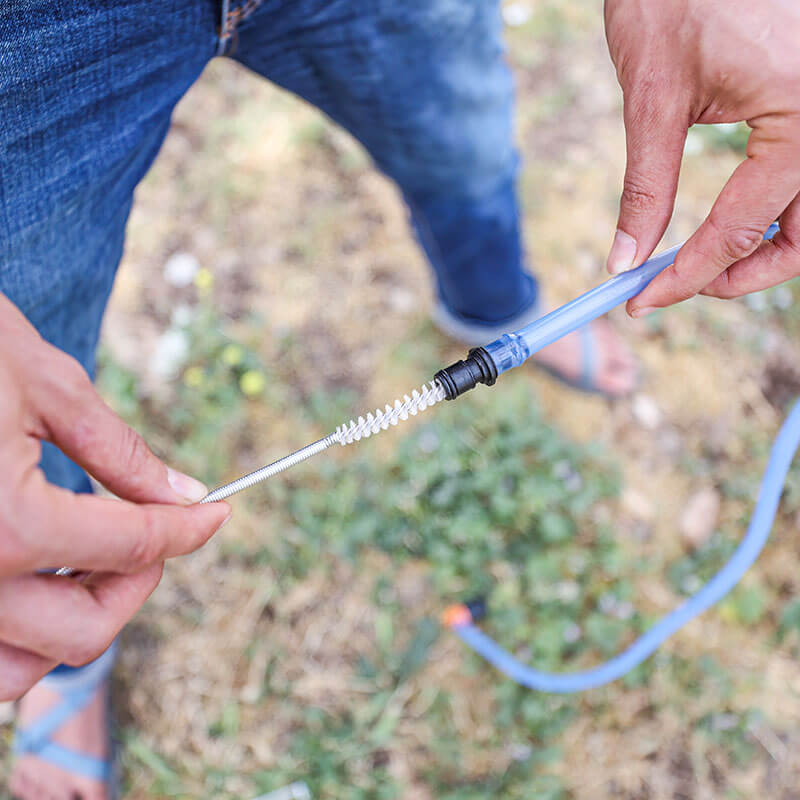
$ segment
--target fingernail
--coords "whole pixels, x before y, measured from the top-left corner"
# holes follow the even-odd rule
[[[637,249],[637,244],[635,239],[625,232],[618,229],[615,234],[614,240],[607,261],[607,269],[610,274],[617,274],[628,270],[633,267]]]
[[[657,310],[657,307],[651,306],[646,306],[644,307],[631,309],[630,316],[637,319],[645,316]]]
[[[217,531],[218,531],[224,527],[230,520],[232,516],[232,511],[231,511],[222,522],[217,529]]]
[[[180,496],[189,502],[197,502],[203,499],[208,493],[207,487],[199,481],[191,477],[170,468],[168,468],[168,481],[173,490]]]

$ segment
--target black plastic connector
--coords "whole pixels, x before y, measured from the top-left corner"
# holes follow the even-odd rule
[[[498,375],[497,369],[491,357],[483,347],[470,349],[467,360],[461,360],[437,372],[433,379],[442,386],[447,400],[452,400],[481,383],[490,386],[494,384]]]
[[[481,597],[476,597],[471,600],[464,603],[464,604],[469,611],[474,622],[477,621],[486,616],[488,610],[485,598]]]

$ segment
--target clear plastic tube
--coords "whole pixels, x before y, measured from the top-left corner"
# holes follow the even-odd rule
[[[674,263],[674,259],[681,246],[677,246],[665,251],[632,270],[615,276],[570,302],[515,332],[505,334],[484,347],[496,365],[499,374],[520,365],[537,351],[602,315],[641,292],[659,273]],[[774,222],[765,233],[764,239],[771,239],[780,228]]]

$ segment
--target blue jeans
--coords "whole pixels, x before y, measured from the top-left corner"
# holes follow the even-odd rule
[[[7,0],[0,4],[0,288],[49,341],[75,357],[92,374],[100,325],[120,257],[134,189],[152,163],[168,131],[172,109],[214,56],[225,55],[313,103],[362,142],[379,168],[397,183],[410,209],[413,226],[433,268],[441,304],[452,316],[469,324],[493,328],[530,310],[536,303],[536,285],[522,263],[515,181],[517,161],[512,142],[512,82],[503,54],[498,0],[159,0],[85,2],[81,0]],[[45,444],[42,465],[49,480],[74,491],[91,491],[86,475],[55,448]]]

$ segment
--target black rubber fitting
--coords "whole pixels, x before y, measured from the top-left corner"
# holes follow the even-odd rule
[[[481,597],[477,597],[465,603],[464,604],[470,612],[473,621],[477,621],[486,616],[488,610],[485,598]]]
[[[444,388],[446,400],[452,400],[481,383],[490,386],[494,384],[498,375],[497,369],[491,357],[483,347],[470,349],[467,359],[458,361],[436,373],[434,379]]]

